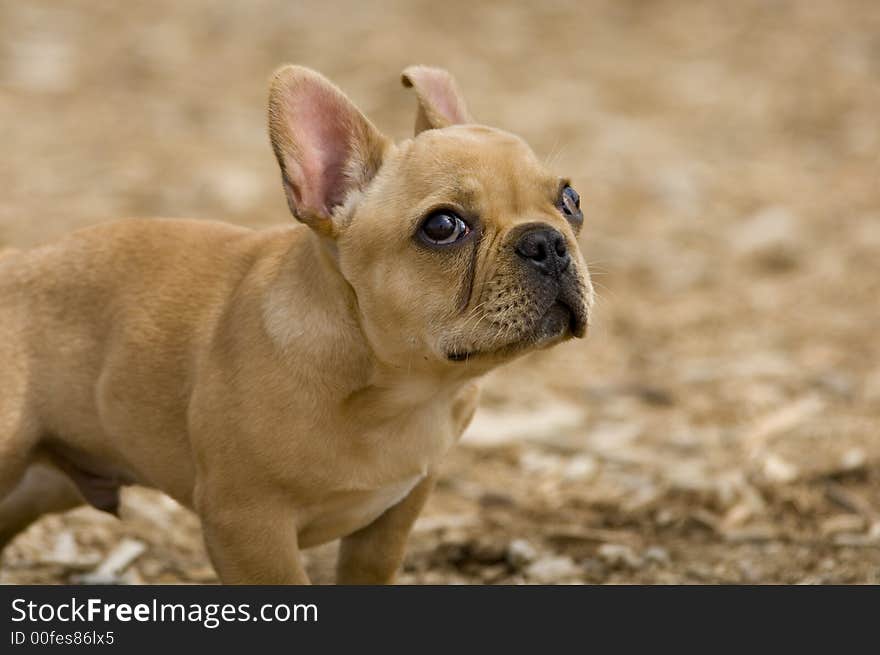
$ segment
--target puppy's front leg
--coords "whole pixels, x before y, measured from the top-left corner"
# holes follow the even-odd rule
[[[402,501],[390,508],[372,523],[341,540],[337,570],[337,584],[391,584],[403,559],[407,539],[413,524],[421,511],[435,483],[435,475],[429,475],[418,484]]]
[[[227,498],[221,500],[204,490],[198,494],[196,505],[202,521],[205,541],[209,555],[221,581],[226,584],[311,584],[303,567],[297,540],[297,532],[292,510],[283,503],[274,503],[261,498],[258,504],[238,503]]]

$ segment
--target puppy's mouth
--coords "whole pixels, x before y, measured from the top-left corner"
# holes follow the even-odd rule
[[[577,311],[571,304],[560,298],[551,305],[541,322],[538,332],[548,338],[573,336],[581,339],[586,333],[587,322],[583,311]]]
[[[447,353],[447,360],[455,362],[461,362],[486,356],[501,357],[508,357],[530,349],[545,348],[571,337],[581,338],[585,336],[588,325],[588,317],[582,303],[578,301],[572,302],[561,294],[550,306],[537,323],[533,332],[523,339],[499,347],[486,350],[452,350]]]

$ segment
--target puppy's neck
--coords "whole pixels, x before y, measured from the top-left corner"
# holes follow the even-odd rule
[[[341,406],[345,412],[357,417],[365,429],[421,412],[427,408],[443,412],[445,408],[451,408],[460,391],[473,380],[468,379],[434,376],[418,373],[389,372],[374,368],[372,377],[368,383],[356,389],[345,398]]]
[[[340,356],[355,360],[351,365],[360,366],[365,358],[364,343],[356,317],[356,298],[353,290],[340,273],[336,264],[335,243],[308,231],[297,235],[282,252],[277,252],[270,264],[269,282],[263,291],[262,314],[264,328],[279,356],[296,358],[304,365],[330,365],[339,362]]]
[[[280,362],[290,361],[300,373],[306,369],[311,384],[330,392],[326,398],[332,402],[331,397],[347,410],[371,414],[369,408],[382,407],[384,412],[399,414],[446,396],[450,397],[474,377],[438,364],[437,370],[415,370],[381,361],[371,347],[361,325],[356,293],[338,269],[334,242],[310,232],[292,240],[289,247],[275,256],[262,304],[263,327]]]

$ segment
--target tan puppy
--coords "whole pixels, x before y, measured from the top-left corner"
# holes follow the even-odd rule
[[[593,290],[575,238],[582,221],[577,195],[564,180],[548,172],[522,140],[506,132],[473,124],[451,77],[441,70],[415,66],[404,71],[403,84],[416,90],[419,104],[415,138],[395,145],[382,135],[335,86],[314,71],[290,65],[274,74],[269,101],[270,134],[291,211],[302,224],[261,231],[202,221],[129,220],[82,230],[56,244],[0,257],[0,544],[43,514],[84,503],[115,512],[120,485],[139,484],[160,489],[199,513],[211,559],[224,583],[307,583],[299,549],[342,538],[337,578],[343,583],[390,582],[402,559],[407,535],[430,491],[438,462],[467,426],[477,402],[477,377],[522,353],[585,334]]]

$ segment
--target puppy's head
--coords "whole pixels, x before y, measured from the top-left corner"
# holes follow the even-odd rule
[[[542,348],[570,337],[582,337],[587,329],[593,290],[576,238],[583,220],[578,195],[566,180],[549,172],[520,138],[501,130],[474,124],[451,76],[438,68],[412,67],[404,71],[403,84],[415,90],[419,101],[415,137],[395,145],[382,135],[335,86],[313,71],[290,65],[276,72],[270,95],[270,133],[291,212],[324,239],[340,271],[356,293],[360,324],[376,356],[387,364],[411,369],[438,368],[477,373],[531,349]]]

